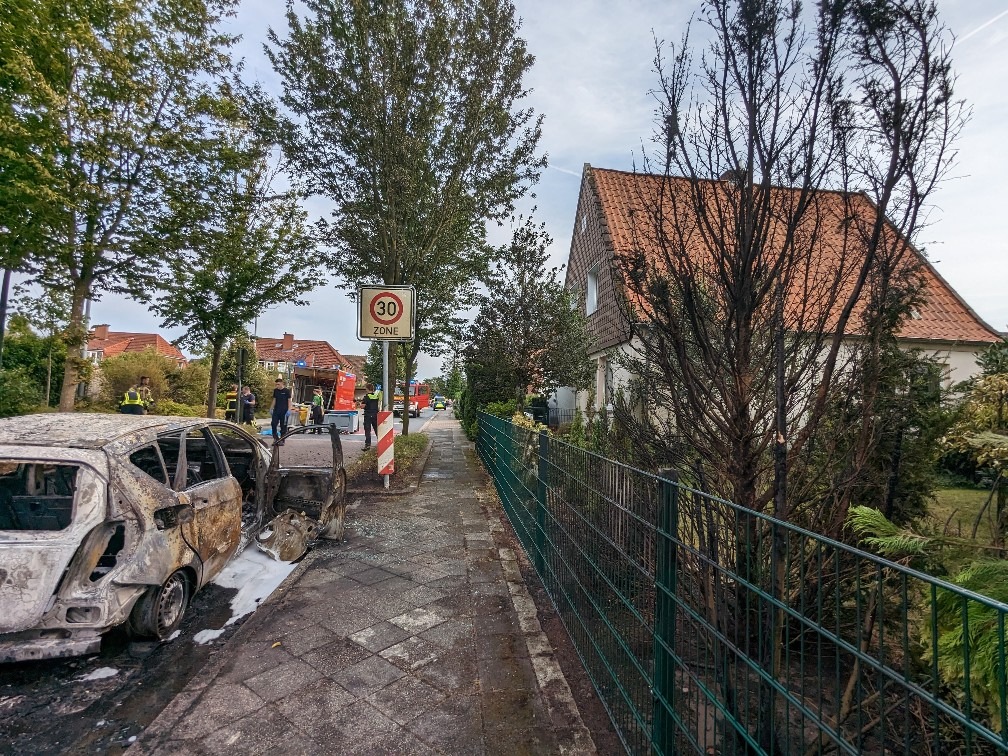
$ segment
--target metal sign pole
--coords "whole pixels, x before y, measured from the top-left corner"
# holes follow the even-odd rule
[[[383,360],[382,385],[382,404],[385,411],[391,410],[388,387],[389,375],[389,341],[385,340],[382,342]],[[384,488],[388,490],[390,483],[390,476],[386,474],[384,476]]]

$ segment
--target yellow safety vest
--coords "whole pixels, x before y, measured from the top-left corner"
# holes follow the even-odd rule
[[[122,404],[127,405],[143,405],[143,400],[139,392],[130,390],[125,393]]]

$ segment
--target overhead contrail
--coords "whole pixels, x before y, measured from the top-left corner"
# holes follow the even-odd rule
[[[996,22],[1000,19],[1008,14],[1008,10],[1005,10],[957,40],[957,43],[961,43],[972,37]]]

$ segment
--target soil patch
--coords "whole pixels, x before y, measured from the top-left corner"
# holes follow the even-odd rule
[[[384,488],[384,477],[377,474],[377,451],[374,447],[364,452],[346,467],[348,492],[357,493],[405,493],[414,489],[419,482],[432,447],[432,441],[427,434],[418,433],[405,436],[397,436],[395,440],[395,472],[390,478],[388,490]]]

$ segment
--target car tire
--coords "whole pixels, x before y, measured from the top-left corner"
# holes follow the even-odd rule
[[[145,591],[135,604],[130,616],[129,625],[132,634],[138,637],[163,640],[172,635],[181,624],[191,599],[192,587],[187,574],[181,570],[177,570],[169,576],[162,586],[152,586]]]

